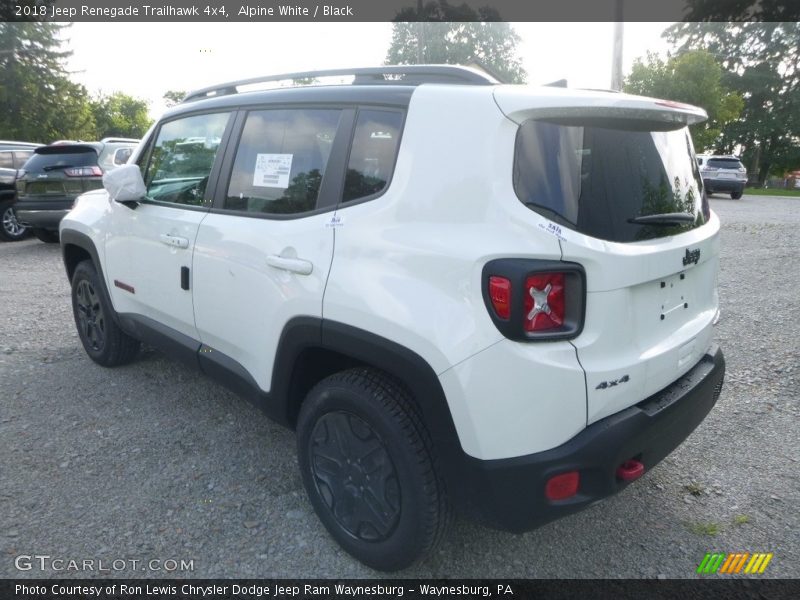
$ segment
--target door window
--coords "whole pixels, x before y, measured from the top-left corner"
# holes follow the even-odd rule
[[[214,113],[188,117],[167,122],[161,127],[151,152],[145,178],[147,190],[147,198],[162,202],[198,206],[203,204],[209,177],[222,138],[231,113]]]
[[[250,112],[247,118],[237,152],[224,205],[224,209],[261,214],[295,214],[314,210],[341,115],[341,109],[279,109]]]

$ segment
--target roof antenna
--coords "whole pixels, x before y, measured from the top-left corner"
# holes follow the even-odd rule
[[[554,81],[543,85],[546,87],[552,87],[567,88],[568,84],[567,79],[561,79]]]

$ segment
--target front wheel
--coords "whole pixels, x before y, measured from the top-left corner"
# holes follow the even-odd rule
[[[29,229],[20,223],[17,218],[11,202],[0,202],[0,240],[9,241],[16,241],[24,238],[29,234]]]
[[[743,192],[744,191],[741,190],[737,191],[731,192],[731,198],[735,200],[737,200],[741,198],[743,194]]]
[[[47,243],[59,243],[59,232],[50,230],[38,228],[33,228],[32,232],[35,237],[41,241]]]
[[[140,343],[123,332],[114,319],[113,311],[102,283],[92,262],[87,260],[80,263],[76,268],[72,278],[72,302],[74,318],[83,347],[91,359],[102,366],[112,367],[128,363],[136,356]]]
[[[433,550],[443,537],[450,518],[450,507],[431,438],[420,418],[409,393],[395,380],[376,370],[358,368],[331,375],[312,389],[302,406],[297,425],[299,463],[304,485],[317,514],[334,539],[350,554],[368,566],[378,570],[391,571],[405,568]]]

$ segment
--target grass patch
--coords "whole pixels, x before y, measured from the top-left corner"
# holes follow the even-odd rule
[[[697,535],[712,536],[716,536],[720,531],[720,527],[718,523],[712,522],[694,522],[688,524],[689,531]]]
[[[749,523],[751,519],[748,515],[743,514],[739,514],[734,517],[733,522],[735,525],[740,526]]]
[[[772,196],[795,197],[800,198],[800,189],[775,189],[753,188],[745,188],[744,193],[746,195]]]
[[[705,491],[699,483],[695,482],[688,483],[682,487],[693,496],[698,497],[702,495]]]

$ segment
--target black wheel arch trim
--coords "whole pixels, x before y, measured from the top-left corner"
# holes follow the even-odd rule
[[[102,292],[109,307],[111,307],[111,316],[115,323],[122,327],[119,317],[114,309],[110,294],[108,290],[103,268],[94,241],[87,235],[81,232],[68,229],[64,229],[60,234],[60,242],[65,270],[68,281],[71,285],[73,272],[78,263],[73,261],[70,256],[71,248],[79,248],[88,254],[96,270],[102,284]]]

